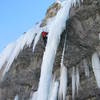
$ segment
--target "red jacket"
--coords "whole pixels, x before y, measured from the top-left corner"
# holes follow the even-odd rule
[[[41,33],[42,37],[42,38],[46,37],[48,34],[49,33],[44,31]]]

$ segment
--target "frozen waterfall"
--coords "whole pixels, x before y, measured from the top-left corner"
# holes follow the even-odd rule
[[[61,5],[61,9],[60,9],[55,17],[55,18],[52,22],[50,26],[49,24],[49,32],[48,36],[46,49],[44,53],[42,64],[41,69],[40,80],[38,89],[38,93],[37,100],[48,100],[50,87],[50,83],[52,74],[53,65],[55,58],[56,52],[60,41],[60,37],[65,28],[66,24],[67,19],[68,21],[70,9],[73,3],[77,3],[73,1],[78,1],[76,0],[66,0],[62,2]]]

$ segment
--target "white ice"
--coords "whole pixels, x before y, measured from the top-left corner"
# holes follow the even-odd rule
[[[44,53],[42,64],[41,68],[40,81],[39,83],[37,100],[48,100],[49,92],[50,88],[50,84],[52,73],[53,65],[55,58],[56,53],[60,40],[60,36],[64,30],[66,25],[66,20],[68,20],[69,16],[69,14],[72,3],[74,3],[73,0],[66,0],[61,3],[62,7],[61,8],[58,12],[56,16],[54,21],[52,21],[51,25],[49,27],[49,32],[48,36],[46,49]]]
[[[17,57],[19,54],[22,49],[23,51],[24,46],[30,47],[32,43],[32,41],[33,41],[35,37],[38,33],[40,30],[40,26],[39,28],[40,23],[34,26],[34,27],[24,34],[19,37],[21,38],[19,38],[14,42],[13,43],[8,45],[4,50],[2,53],[1,55],[0,53],[0,70],[4,64],[7,63],[7,64],[4,70],[2,76],[2,80],[3,78],[10,68],[15,58],[17,58]],[[38,42],[35,42],[35,46],[36,44]],[[39,39],[38,37],[37,39]],[[35,41],[37,41],[36,39]]]
[[[34,40],[33,47],[33,53],[34,51],[36,46],[39,40],[41,35],[41,31],[39,31],[39,32],[36,36]]]
[[[88,77],[89,77],[89,67],[86,59],[84,59],[83,62],[83,66],[85,70],[85,76]]]
[[[31,99],[29,100],[37,100],[37,91],[33,93]]]
[[[66,45],[66,42],[67,34],[65,34],[65,37],[63,50],[61,60],[61,67],[63,65],[64,61],[64,57]]]
[[[77,94],[78,96],[78,93],[80,85],[80,79],[79,70],[80,69],[76,68],[76,84]]]
[[[3,51],[0,55],[0,71],[2,67],[6,62],[7,62],[14,48],[15,43],[10,43]]]
[[[59,93],[59,97],[58,95],[59,99],[60,100],[65,100],[66,99],[67,87],[67,68],[63,65],[62,64],[61,68],[60,72],[61,70],[60,75],[60,80]]]
[[[100,88],[100,60],[98,54],[95,52],[92,56],[92,66],[93,70],[96,80],[98,88]]]
[[[73,66],[72,75],[72,100],[76,99],[75,98],[75,85],[76,81],[75,74],[75,68]]]
[[[18,95],[16,95],[14,99],[14,100],[18,100]]]
[[[58,92],[59,82],[58,81],[54,81],[52,85],[52,87],[49,100],[57,100],[57,96]]]
[[[59,97],[58,95],[59,99],[60,100],[65,100],[66,99],[67,87],[67,69],[64,65],[64,56],[66,43],[66,39],[67,33],[65,37],[65,38],[63,51],[62,54],[61,63],[60,76],[60,80],[59,93]]]

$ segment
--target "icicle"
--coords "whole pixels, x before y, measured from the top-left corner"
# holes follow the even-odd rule
[[[79,88],[80,84],[80,81],[79,70],[80,69],[76,68],[76,82],[77,94],[78,95]]]
[[[50,83],[51,81],[50,86],[49,99],[52,93],[52,88],[54,87],[55,79],[56,79],[55,75],[52,75],[51,79]]]
[[[99,41],[100,39],[100,32],[99,34]]]
[[[79,0],[77,0],[78,5],[80,6],[81,1]]]
[[[36,36],[35,41],[34,39],[33,50],[34,53],[34,50],[36,46],[36,44],[37,44],[39,40],[41,35],[41,30]]]
[[[63,65],[62,64],[61,68],[60,72],[61,70],[60,75],[61,73],[60,78],[60,82],[59,93],[59,97],[58,95],[59,99],[60,100],[65,100],[66,99],[67,87],[67,68]]]
[[[37,100],[37,93],[39,92],[35,91],[37,92],[34,92],[30,100]]]
[[[82,4],[84,0],[81,0]]]
[[[85,76],[88,77],[89,77],[89,67],[85,58],[83,61],[83,66],[85,69]]]
[[[18,95],[16,95],[14,99],[14,100],[18,100]]]
[[[35,38],[33,46],[33,53],[34,51],[34,50],[36,46],[36,45],[38,42],[40,38],[41,34],[41,33],[45,27],[45,30],[47,27],[46,26],[44,27],[39,29],[38,32],[38,33]],[[48,30],[46,30],[46,31],[47,31]]]
[[[84,1],[82,0],[72,0],[73,4],[72,2],[72,6],[76,6],[77,3],[80,7],[80,3]]]
[[[64,56],[66,44],[66,40],[67,34],[65,36],[64,46],[62,54],[61,63],[61,67],[63,64],[64,60]]]
[[[6,62],[7,62],[10,56],[13,51],[15,43],[10,43],[3,51],[0,55],[0,71],[2,67],[5,63]]]
[[[73,66],[72,77],[72,100],[76,99],[75,98],[75,68]]]
[[[41,30],[40,26],[41,22],[37,24],[31,29],[26,33],[26,40],[25,38],[26,42],[26,45],[30,47],[36,35],[38,35]]]
[[[73,0],[73,5],[76,6],[76,4],[77,0]]]
[[[64,46],[62,54],[61,63],[60,76],[60,81],[59,94],[59,100],[65,100],[66,96],[67,86],[67,69],[64,65],[63,63],[64,61],[64,56],[66,43],[66,38],[67,34],[65,37]]]
[[[21,35],[20,38],[17,39],[15,43],[14,41],[12,48],[9,48],[9,50],[7,49],[5,50],[3,55],[7,55],[4,57],[0,55],[1,56],[0,60],[1,60],[0,67],[0,69],[7,60],[7,64],[4,70],[2,76],[2,80],[3,78],[10,68],[15,58],[17,58],[17,57],[19,54],[22,49],[23,51],[24,46],[27,45],[25,46],[30,47],[31,44],[35,37],[36,33],[38,34],[38,33],[40,29],[39,24],[40,26],[40,23],[38,24],[33,28],[31,29],[27,32],[26,33],[26,34]]]
[[[92,56],[92,66],[93,70],[96,80],[98,87],[99,89],[100,87],[100,61],[97,53],[95,52]]]
[[[57,96],[59,84],[56,80],[55,82],[53,82],[52,88],[49,100],[57,100]]]
[[[19,49],[21,46],[22,45],[18,42],[23,39],[23,35],[16,41],[15,46],[15,47],[7,63],[7,65],[3,73],[3,78],[5,74],[9,69],[14,59],[14,57],[15,59],[18,54],[20,49]]]

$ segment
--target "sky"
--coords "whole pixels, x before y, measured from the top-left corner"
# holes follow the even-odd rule
[[[42,20],[44,16],[47,9],[55,0],[0,0],[0,52],[2,51],[5,46],[9,43],[13,42],[15,40],[22,34],[34,26],[35,23],[41,21],[41,18]]]

